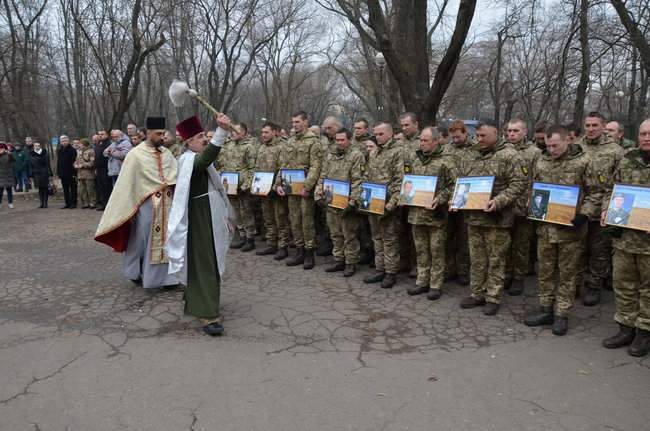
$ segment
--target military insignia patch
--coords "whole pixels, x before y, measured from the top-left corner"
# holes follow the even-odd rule
[[[407,173],[411,173],[412,171],[412,169],[410,165],[404,165],[404,172]]]
[[[599,174],[598,177],[600,183],[603,184],[605,183],[605,179],[603,175],[601,174]]]
[[[528,175],[528,168],[526,166],[522,166],[521,169],[524,175]]]

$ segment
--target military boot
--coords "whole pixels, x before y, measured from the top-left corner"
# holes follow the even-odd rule
[[[303,269],[308,270],[314,268],[315,264],[315,253],[313,248],[309,248],[305,249],[305,254],[303,266]]]
[[[512,282],[511,286],[507,292],[509,296],[518,296],[522,294],[524,290],[524,280],[514,279]]]
[[[388,289],[393,287],[396,283],[396,274],[390,273],[386,273],[386,274],[382,281],[381,282],[381,288],[384,289]]]
[[[344,269],[343,276],[345,277],[349,277],[353,276],[356,272],[356,266],[353,264],[346,264]]]
[[[325,268],[325,272],[328,273],[332,273],[337,272],[344,271],[346,266],[344,262],[342,261],[340,262],[336,262],[333,264]]]
[[[257,251],[256,252],[255,254],[259,256],[263,256],[275,254],[278,252],[278,248],[275,246],[270,245],[265,248]]]
[[[554,321],[552,327],[552,334],[559,336],[563,336],[567,333],[568,329],[568,318],[565,316],[554,316]]]
[[[296,254],[292,257],[287,260],[286,265],[289,266],[297,266],[303,264],[305,259],[305,248],[303,247],[297,247],[296,250]]]
[[[274,257],[274,260],[280,261],[288,257],[288,251],[286,247],[281,247],[279,248],[278,248],[277,252]]]
[[[437,300],[441,297],[442,293],[441,289],[430,289],[430,290],[427,294],[427,299],[433,301]]]
[[[632,356],[638,357],[642,357],[647,355],[650,350],[650,331],[642,330],[644,329],[637,328],[636,335],[633,342],[628,348],[628,354]]]
[[[496,315],[500,307],[500,304],[495,303],[491,302],[487,302],[483,310],[483,314],[488,316],[492,316]]]
[[[627,326],[619,323],[619,332],[613,336],[606,339],[602,341],[603,347],[610,349],[616,349],[631,344],[634,340],[636,331],[634,327]]]
[[[485,299],[483,298],[479,299],[475,298],[472,296],[468,296],[461,300],[460,305],[461,308],[466,309],[473,308],[485,305],[486,303]]]
[[[600,302],[601,298],[601,290],[597,288],[594,288],[587,286],[583,298],[582,303],[586,306],[595,306]]]
[[[525,316],[524,324],[528,326],[533,327],[553,324],[554,321],[553,306],[540,306],[539,309],[533,312],[527,313],[526,318]]]
[[[375,271],[375,273],[364,277],[363,281],[368,284],[381,282],[384,278],[386,274],[382,271]]]
[[[407,289],[407,294],[411,296],[414,296],[422,294],[427,293],[429,292],[430,288],[429,286],[418,286],[416,285]]]
[[[246,238],[245,243],[241,249],[242,252],[247,252],[252,250],[255,249],[255,239],[253,238]]]
[[[246,242],[246,239],[240,235],[239,231],[236,231],[230,246],[231,249],[239,249],[243,247]]]

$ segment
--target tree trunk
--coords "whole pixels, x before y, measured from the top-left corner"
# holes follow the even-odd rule
[[[589,7],[589,0],[580,0],[580,38],[581,54],[582,58],[580,78],[576,93],[576,99],[574,109],[573,121],[577,124],[582,124],[584,113],[584,108],[587,90],[589,83],[591,64],[589,46],[589,27],[588,29],[589,21],[588,17]]]

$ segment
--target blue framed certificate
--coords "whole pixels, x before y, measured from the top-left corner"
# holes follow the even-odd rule
[[[239,184],[239,174],[240,173],[236,172],[225,171],[220,173],[222,184],[225,190],[228,195],[237,195]]]
[[[405,174],[403,178],[400,194],[399,204],[403,205],[429,208],[433,205],[438,177],[436,176],[431,176],[411,174]]]
[[[491,198],[494,182],[494,176],[471,176],[467,177],[458,177],[455,184],[454,193],[450,204],[450,208],[460,210],[484,210],[488,202]]]
[[[288,169],[284,168],[280,169],[281,185],[282,188],[287,195],[301,195],[304,188],[305,178],[305,171],[301,169]]]
[[[533,182],[527,218],[534,220],[563,225],[568,226],[572,226],[571,222],[576,216],[581,191],[580,186],[574,185],[566,185],[538,182]]]
[[[387,193],[387,187],[385,184],[366,182],[362,182],[360,187],[361,191],[359,210],[362,211],[373,214],[384,215]]]
[[[609,225],[650,232],[650,186],[623,184],[615,184],[611,196],[606,215],[605,223]]]
[[[261,196],[267,196],[272,188],[275,176],[273,172],[254,172],[252,185],[251,186],[251,194]]]
[[[347,181],[334,180],[325,178],[323,182],[323,195],[328,206],[333,208],[344,209],[348,206],[350,191],[350,183]]]

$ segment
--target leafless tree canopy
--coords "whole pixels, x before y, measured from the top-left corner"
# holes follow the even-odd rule
[[[525,118],[531,126],[542,118],[556,122],[580,121],[585,111],[596,109],[626,125],[626,134],[633,137],[640,120],[648,115],[648,88],[650,84],[650,0],[495,0],[490,8],[492,23],[473,26],[477,0],[394,1],[364,0],[0,0],[0,139],[16,140],[30,134],[44,140],[63,133],[83,137],[100,127],[124,127],[128,120],[141,124],[147,115],[166,115],[172,124],[181,117],[198,112],[207,120],[207,114],[193,103],[177,110],[168,101],[165,91],[173,78],[185,79],[215,106],[255,128],[268,119],[285,124],[294,110],[305,109],[314,123],[333,113],[349,124],[356,116],[393,121],[402,110],[418,112],[424,124],[451,118],[493,118],[501,122],[515,116]]]

